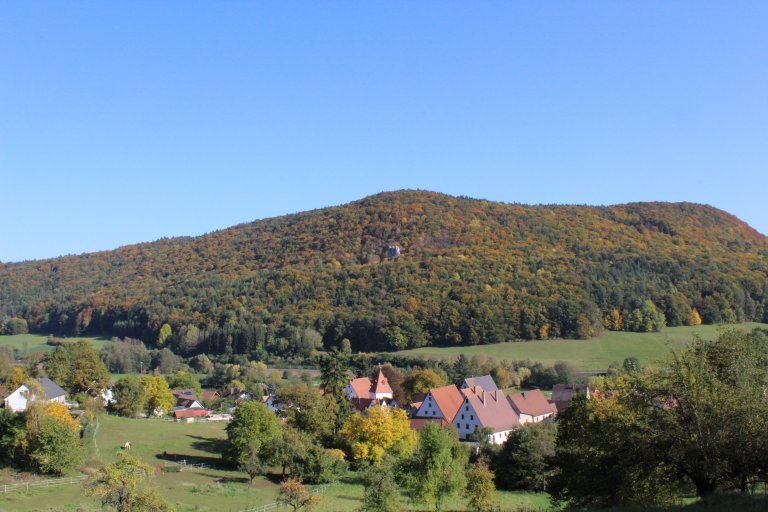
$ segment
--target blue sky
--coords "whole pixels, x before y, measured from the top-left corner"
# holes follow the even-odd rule
[[[763,233],[768,233],[768,30],[768,2],[136,2],[14,2],[0,0],[0,260],[8,262],[101,250],[168,236],[195,235],[247,221],[347,202],[385,190],[418,188],[509,202],[601,204],[656,200],[704,202],[733,213]]]

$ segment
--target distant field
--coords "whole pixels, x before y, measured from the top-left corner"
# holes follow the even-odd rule
[[[182,424],[161,420],[127,419],[110,416],[102,416],[97,436],[98,454],[92,447],[91,464],[113,462],[125,441],[131,441],[132,451],[153,466],[162,465],[162,459],[158,457],[164,452],[186,459],[191,463],[204,462],[213,465],[212,469],[179,473],[167,473],[156,476],[153,480],[163,495],[179,511],[200,511],[235,512],[247,508],[274,502],[277,495],[277,484],[268,478],[258,478],[253,486],[248,485],[244,473],[215,467],[220,461],[221,440],[225,438],[224,424],[206,423]],[[0,512],[49,510],[86,511],[99,511],[97,501],[83,496],[80,483],[59,487],[32,490],[28,492],[0,494]],[[343,483],[336,484],[325,494],[317,512],[351,512],[359,508],[362,486],[350,478]],[[546,494],[498,492],[499,503],[507,508],[528,507],[543,508],[549,506]],[[444,506],[447,510],[464,508],[464,499],[457,498]],[[426,508],[414,508],[403,496],[402,504],[410,510],[430,510]],[[0,483],[7,483],[9,479],[0,478]]]
[[[721,326],[708,325],[693,327],[676,327],[666,328],[657,333],[604,332],[601,337],[588,340],[547,340],[506,343],[465,347],[427,347],[398,353],[435,357],[455,357],[462,353],[468,356],[482,354],[500,359],[517,360],[529,360],[549,365],[561,360],[570,362],[579,370],[594,370],[605,369],[614,361],[622,362],[624,358],[632,356],[638,357],[643,366],[658,366],[669,357],[671,351],[685,346],[692,340],[694,333],[706,339],[712,339],[716,337]],[[768,328],[768,324],[752,323],[743,323],[726,326],[747,330],[757,327]]]
[[[21,334],[19,335],[4,335],[0,336],[0,345],[7,345],[19,350],[22,355],[33,352],[46,352],[51,351],[56,347],[46,344],[49,337],[47,335],[31,334]],[[92,342],[97,349],[98,349],[109,340],[105,338],[97,337],[80,337],[76,338],[63,338],[68,342],[73,342],[80,339],[84,339]]]

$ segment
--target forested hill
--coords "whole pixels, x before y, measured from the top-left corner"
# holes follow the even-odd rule
[[[244,224],[198,237],[167,239],[91,254],[0,265],[0,316],[26,318],[32,331],[63,334],[109,333],[134,337],[154,343],[164,322],[174,330],[168,343],[180,352],[247,353],[257,356],[265,351],[290,356],[317,344],[318,331],[328,347],[347,337],[360,350],[398,349],[431,344],[472,344],[549,337],[589,337],[603,329],[652,330],[665,320],[670,325],[768,319],[768,239],[733,216],[711,207],[686,203],[639,203],[605,207],[573,206],[529,206],[491,202],[418,191],[401,191],[375,195],[349,204]]]

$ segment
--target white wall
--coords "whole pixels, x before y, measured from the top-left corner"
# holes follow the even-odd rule
[[[430,392],[425,398],[417,412],[416,417],[427,418],[434,418],[439,419],[444,418],[444,416],[434,400]]]

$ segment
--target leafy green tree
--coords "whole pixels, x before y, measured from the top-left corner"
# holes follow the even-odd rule
[[[199,380],[193,375],[183,370],[179,370],[174,374],[168,377],[168,384],[171,389],[193,389],[196,393],[198,398],[201,399],[202,395],[202,387]]]
[[[334,349],[329,352],[318,357],[318,364],[321,374],[321,386],[324,391],[337,399],[343,397],[344,388],[349,380],[349,358],[347,354]]]
[[[145,409],[145,393],[141,378],[134,375],[127,375],[116,382],[114,388],[114,393],[115,403],[111,406],[119,415],[133,418],[138,417],[141,411]]]
[[[2,333],[8,335],[12,335],[25,334],[29,332],[28,324],[25,319],[16,317],[12,317],[3,323],[2,328],[3,326]]]
[[[225,452],[226,459],[239,465],[251,452],[255,452],[263,465],[271,464],[275,458],[275,443],[281,435],[281,425],[278,419],[265,405],[255,402],[246,402],[239,405],[226,429],[227,435],[227,446]]]
[[[162,326],[159,332],[157,340],[157,346],[161,348],[172,335],[172,327],[166,323],[162,325]]]
[[[477,374],[479,369],[463,354],[460,354],[454,363],[451,369],[450,375],[452,383],[458,386],[467,378]]]
[[[554,424],[543,423],[529,425],[525,428],[516,429],[512,431],[499,452],[494,458],[494,468],[496,476],[496,483],[499,488],[510,490],[523,490],[539,492],[546,490],[547,481],[551,474],[550,460],[555,451],[556,428]]]
[[[317,440],[328,441],[332,435],[335,428],[340,404],[330,395],[321,395],[316,387],[309,384],[289,384],[281,387],[278,391],[276,397],[276,402],[284,406],[282,414],[289,425],[312,436]]]
[[[110,375],[99,354],[90,342],[82,339],[74,343],[68,343],[58,346],[55,350],[45,357],[44,363],[46,372],[50,378],[73,394],[85,392],[93,396],[98,395],[108,384]]]
[[[431,388],[446,386],[446,379],[431,369],[423,369],[415,368],[408,373],[404,380],[403,387],[405,391],[408,401],[417,393],[427,393]]]
[[[362,478],[364,490],[360,512],[398,512],[401,510],[400,501],[400,492],[394,476],[394,468],[396,464],[395,460],[389,459],[379,466],[370,466],[362,473]]]
[[[494,483],[494,474],[483,460],[479,460],[468,468],[466,476],[467,480],[466,487],[464,490],[464,495],[468,501],[468,506],[472,511],[482,512],[492,510],[496,501],[496,489]]]
[[[465,487],[465,471],[468,455],[464,447],[459,443],[456,431],[451,427],[440,427],[434,424],[429,424],[421,431],[416,449],[412,456],[406,461],[400,474],[403,480],[403,484],[411,498],[418,503],[433,504],[437,510],[441,509],[444,500],[456,494]]]
[[[93,496],[99,499],[104,507],[112,507],[118,512],[172,512],[173,508],[156,490],[149,486],[149,482],[153,474],[152,467],[144,463],[136,456],[124,452],[118,454],[118,460],[99,469],[94,478],[87,484],[85,489],[86,495]]]
[[[622,366],[624,370],[629,372],[640,371],[641,368],[639,360],[637,357],[632,356],[624,359]]]
[[[28,469],[39,473],[60,475],[76,467],[82,460],[83,452],[80,440],[80,424],[73,419],[64,405],[57,403],[50,403],[37,401],[30,404],[24,415],[24,429],[17,433],[14,443],[14,450],[18,456],[21,464]]]

